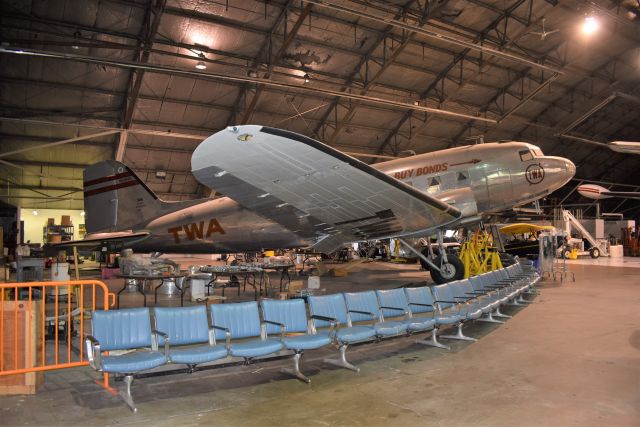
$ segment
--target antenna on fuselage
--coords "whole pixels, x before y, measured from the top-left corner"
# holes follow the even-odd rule
[[[478,135],[477,135],[466,137],[465,140],[470,141],[474,141],[475,144],[484,144],[484,135],[482,134]]]

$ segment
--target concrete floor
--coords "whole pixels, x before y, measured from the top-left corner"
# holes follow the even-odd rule
[[[465,328],[466,334],[480,338],[477,343],[453,342],[450,352],[414,344],[415,336],[355,347],[350,350],[350,360],[362,369],[359,374],[322,365],[321,359],[333,351],[311,352],[303,357],[302,368],[312,379],[312,385],[305,385],[278,372],[289,360],[203,371],[195,373],[141,379],[134,382],[133,391],[140,411],[133,415],[125,405],[92,382],[99,377],[87,367],[47,374],[45,389],[35,396],[0,397],[1,425],[132,425],[311,426],[368,426],[407,425],[460,426],[566,426],[640,426],[640,270],[635,268],[609,267],[576,264],[571,266],[576,275],[576,282],[546,282],[541,285],[541,293],[528,307],[506,309],[515,316],[504,325],[474,324]],[[376,287],[376,275],[403,275],[404,282],[421,277],[409,267],[395,271],[363,271],[350,277],[357,288]]]

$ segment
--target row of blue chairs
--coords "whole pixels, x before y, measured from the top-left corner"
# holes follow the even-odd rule
[[[131,385],[134,375],[169,363],[186,365],[191,373],[197,366],[229,358],[239,358],[246,363],[267,356],[293,354],[294,367],[282,371],[306,382],[311,380],[300,372],[299,361],[304,352],[335,344],[340,354],[336,359],[324,359],[326,363],[356,371],[360,370],[347,361],[346,353],[348,345],[423,332],[431,332],[430,337],[417,342],[444,349],[450,348],[438,341],[438,331],[442,326],[457,325],[456,335],[444,335],[439,338],[476,340],[463,334],[463,325],[470,320],[501,322],[494,317],[508,317],[500,312],[500,306],[507,304],[523,304],[522,296],[540,279],[536,273],[521,264],[515,265],[468,279],[431,287],[405,288],[314,296],[308,297],[308,311],[303,299],[270,300],[211,305],[209,312],[204,305],[185,307],[155,307],[152,315],[148,307],[94,312],[92,318],[92,336],[85,337],[89,364],[98,371],[124,375],[126,389],[120,394],[134,413],[136,409],[131,393]],[[137,350],[121,354],[102,353],[121,350]]]

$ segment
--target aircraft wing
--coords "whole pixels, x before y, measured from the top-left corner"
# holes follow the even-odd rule
[[[209,137],[198,146],[192,157],[192,173],[201,183],[230,197],[243,206],[278,223],[306,239],[316,241],[312,248],[324,252],[330,252],[347,242],[402,236],[419,233],[454,221],[461,215],[459,210],[320,142],[295,133],[278,129],[253,125],[247,125],[228,128]]]
[[[150,233],[146,231],[138,232],[113,232],[97,233],[89,235],[84,239],[45,244],[50,248],[59,249],[69,248],[75,246],[79,248],[88,249],[99,247],[102,243],[106,242],[115,241],[122,242],[125,247],[139,242],[149,237]]]
[[[617,197],[635,199],[640,199],[640,192],[627,192],[607,191],[603,191],[599,193],[603,196],[612,197]]]

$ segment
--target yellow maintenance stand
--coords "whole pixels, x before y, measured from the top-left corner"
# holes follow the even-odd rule
[[[460,258],[465,268],[464,278],[467,278],[490,271],[502,268],[502,264],[497,250],[493,245],[493,239],[490,233],[480,230],[478,230],[472,234],[469,240],[463,243],[460,252]]]

